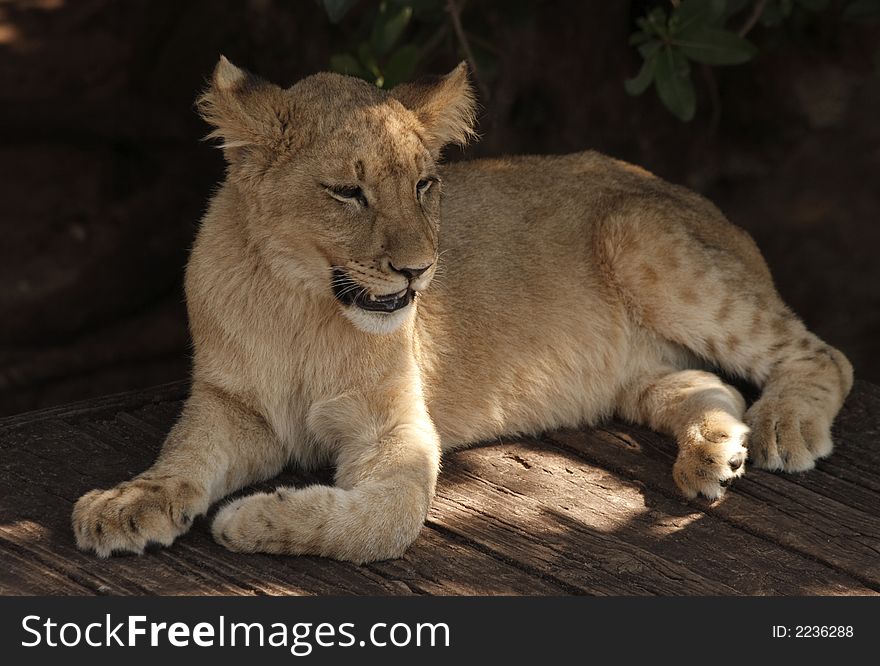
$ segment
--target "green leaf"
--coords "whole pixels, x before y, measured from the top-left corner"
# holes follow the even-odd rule
[[[689,33],[686,37],[679,37],[674,42],[685,56],[690,59],[702,63],[712,65],[731,65],[744,63],[752,59],[757,53],[757,48],[745,39],[730,31],[710,28],[706,28]]]
[[[647,59],[657,52],[663,43],[657,40],[653,40],[638,47],[638,50],[643,59]]]
[[[624,82],[624,86],[627,93],[632,96],[637,96],[642,94],[650,85],[654,80],[655,71],[658,58],[658,52],[656,51],[645,60],[638,74],[634,78],[628,79]]]
[[[323,6],[329,18],[332,23],[339,23],[345,15],[359,0],[321,0]]]
[[[357,58],[348,53],[333,54],[330,58],[330,66],[331,70],[338,73],[350,75],[368,79],[371,78],[361,65]]]
[[[686,123],[694,117],[696,106],[695,90],[690,75],[689,66],[686,58],[680,51],[667,45],[659,52],[655,72],[655,83],[660,100],[672,114]]]
[[[642,31],[638,31],[631,34],[628,40],[628,43],[633,46],[641,44],[647,41],[651,38],[649,35]]]
[[[847,5],[844,9],[842,16],[846,21],[856,21],[880,17],[880,0],[855,0]]]
[[[670,27],[673,35],[683,34],[693,30],[716,25],[722,19],[726,6],[726,0],[683,0],[674,11]]]
[[[666,11],[660,7],[656,7],[641,22],[637,20],[637,24],[644,32],[662,37],[668,35],[668,19]]]
[[[421,50],[413,44],[405,44],[399,48],[391,55],[384,68],[384,80],[383,87],[390,88],[412,79],[421,56]]]
[[[366,69],[368,73],[367,79],[372,79],[377,87],[382,87],[383,81],[383,75],[376,58],[373,53],[369,42],[363,42],[359,44],[357,51],[358,57],[361,63]]]
[[[446,16],[446,3],[442,0],[389,0],[390,4],[397,6],[411,6],[414,17],[430,19],[439,19]]]
[[[636,19],[636,24],[641,32],[650,35],[656,35],[657,31],[653,27],[651,23],[645,17],[641,17]]]
[[[377,55],[384,55],[392,49],[409,23],[412,16],[412,8],[408,5],[390,8],[383,2],[372,31],[371,42]]]
[[[647,16],[647,20],[651,23],[655,25],[665,25],[667,21],[667,14],[665,10],[661,7],[657,7],[652,9]]]

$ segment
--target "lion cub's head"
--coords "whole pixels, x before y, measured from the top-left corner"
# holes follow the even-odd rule
[[[436,269],[441,184],[435,163],[446,143],[465,143],[473,133],[474,101],[464,64],[434,82],[403,85],[386,92],[354,77],[325,73],[309,76],[286,90],[257,78],[221,57],[208,90],[198,100],[202,116],[215,127],[210,136],[220,139],[228,163],[227,186],[235,188],[249,239],[276,273],[303,287],[337,302],[343,313],[360,329],[376,333],[392,332],[410,315],[415,294],[427,287]]]

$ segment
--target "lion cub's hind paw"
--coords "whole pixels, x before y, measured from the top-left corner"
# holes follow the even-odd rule
[[[688,441],[680,443],[679,453],[673,468],[673,477],[678,487],[687,498],[693,499],[700,495],[712,500],[720,498],[732,481],[744,474],[747,451],[744,444],[749,430],[747,426],[732,417],[728,417],[721,422],[705,423],[688,436]]]
[[[745,415],[752,429],[748,442],[749,458],[756,467],[770,471],[803,472],[814,468],[816,460],[826,457],[832,452],[833,447],[830,428],[830,420],[822,414],[813,412],[809,405],[792,399],[767,397],[756,402]]]

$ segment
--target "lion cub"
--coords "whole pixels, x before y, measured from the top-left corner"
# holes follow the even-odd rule
[[[358,563],[399,556],[418,535],[434,495],[442,451],[506,435],[584,426],[615,415],[672,435],[680,448],[672,473],[684,496],[719,498],[731,480],[743,474],[747,455],[758,468],[799,472],[832,451],[830,426],[852,385],[852,369],[844,355],[812,334],[781,300],[754,241],[703,198],[627,164],[590,152],[563,156],[502,158],[440,166],[443,145],[465,143],[473,134],[474,100],[463,63],[444,78],[383,91],[355,78],[322,72],[285,90],[246,73],[222,57],[198,105],[229,161],[227,175],[203,220],[187,269],[186,290],[195,353],[192,393],[152,469],[108,491],[94,490],[76,502],[73,524],[78,545],[103,557],[117,551],[141,552],[148,543],[170,544],[216,501],[248,484],[275,476],[286,464],[336,464],[336,484],[249,495],[223,506],[213,522],[214,537],[235,551],[322,555]],[[741,394],[704,368],[714,365],[763,387],[763,395],[747,410]]]

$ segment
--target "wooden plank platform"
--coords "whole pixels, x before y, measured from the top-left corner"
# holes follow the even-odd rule
[[[86,490],[113,485],[145,469],[152,462],[187,393],[182,383],[0,419],[0,595],[169,594],[173,595],[350,594],[395,595],[503,594],[514,595],[873,595],[880,592],[880,387],[858,381],[835,427],[837,452],[805,476],[776,475],[751,469],[720,502],[685,501],[675,489],[670,472],[675,450],[672,441],[645,429],[617,423],[583,432],[559,432],[532,439],[511,440],[458,452],[445,458],[436,500],[420,537],[402,559],[358,566],[317,558],[234,554],[212,542],[205,517],[169,549],[145,555],[102,560],[76,550],[69,521],[72,504]],[[331,470],[312,475],[291,470],[261,487],[331,481]]]

